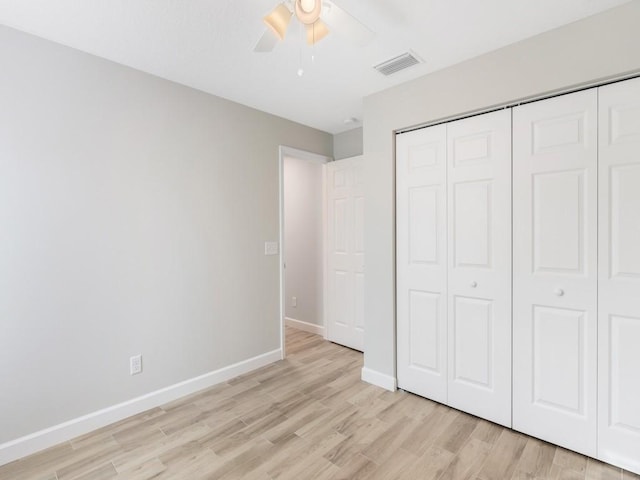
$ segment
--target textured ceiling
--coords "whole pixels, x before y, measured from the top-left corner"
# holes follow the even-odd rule
[[[364,96],[627,2],[622,0],[335,0],[336,4],[356,17],[376,33],[374,40],[364,48],[354,45],[338,32],[333,32],[313,49],[303,44],[296,24],[292,21],[287,37],[272,53],[258,54],[251,50],[263,31],[262,17],[277,4],[279,0],[0,0],[0,23],[280,116],[332,133],[337,133],[355,127],[358,123],[345,125],[344,119],[351,117],[361,119]],[[409,50],[415,51],[426,63],[385,78],[372,69],[372,65]],[[305,71],[302,77],[297,76],[301,60]]]

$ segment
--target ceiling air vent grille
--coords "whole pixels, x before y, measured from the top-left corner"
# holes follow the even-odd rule
[[[393,58],[374,66],[377,71],[383,75],[388,76],[417,64],[422,63],[421,59],[411,52],[407,52],[405,53]]]

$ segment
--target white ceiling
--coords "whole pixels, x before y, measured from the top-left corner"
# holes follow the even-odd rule
[[[277,115],[332,133],[348,130],[359,124],[344,125],[344,118],[362,118],[362,98],[367,95],[624,3],[630,0],[333,0],[375,32],[376,38],[366,47],[357,47],[335,31],[315,46],[315,62],[311,64],[311,49],[303,44],[293,20],[286,39],[269,54],[254,53],[252,49],[263,30],[262,18],[281,0],[0,0],[0,23]],[[415,51],[426,63],[385,78],[372,69],[373,65],[409,50]],[[302,77],[297,76],[301,50],[305,71]]]

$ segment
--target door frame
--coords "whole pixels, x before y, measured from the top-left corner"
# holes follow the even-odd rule
[[[286,305],[285,290],[284,251],[285,253],[284,232],[284,158],[290,157],[305,161],[309,161],[323,165],[332,161],[332,157],[327,156],[283,145],[279,145],[279,243],[280,247],[279,264],[279,283],[280,297],[279,306],[280,328],[280,346],[282,359],[286,358],[285,325],[285,309]],[[325,310],[324,306],[326,297],[326,240],[327,230],[326,205],[326,169],[323,167],[322,182],[323,182],[322,189],[323,194],[322,203],[322,240],[321,245],[323,261],[322,266],[323,306],[322,323],[326,331]]]

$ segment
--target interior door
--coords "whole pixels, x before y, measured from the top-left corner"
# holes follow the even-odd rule
[[[590,456],[596,455],[597,296],[597,89],[592,89],[517,107],[513,111],[513,194],[514,198],[513,307],[513,428]]]
[[[399,387],[443,403],[447,403],[447,295],[446,166],[446,125],[439,125],[402,134],[396,136],[396,150],[397,306],[397,374]]]
[[[456,408],[506,426],[511,426],[511,110],[502,110],[453,122],[447,124],[448,158],[448,230],[449,234],[448,275],[448,404]]]
[[[360,351],[364,349],[364,208],[363,160],[361,156],[328,163],[326,167],[327,203],[327,251],[328,272],[327,285],[327,327],[326,336],[328,340]]]
[[[640,473],[640,79],[633,79],[599,88],[599,233],[599,402],[598,457]]]

